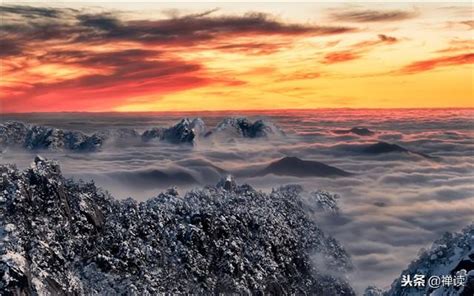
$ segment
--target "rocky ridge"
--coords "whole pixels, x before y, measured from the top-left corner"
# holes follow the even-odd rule
[[[266,137],[273,134],[278,133],[282,133],[277,128],[267,123],[262,120],[258,120],[254,122],[249,121],[247,118],[226,118],[213,129],[205,134],[206,137],[217,134],[224,134],[247,138],[255,138]]]
[[[205,123],[199,118],[192,119],[184,118],[173,126],[148,129],[140,133],[133,129],[124,128],[112,130],[101,131],[88,135],[79,131],[72,131],[64,130],[52,127],[31,125],[20,122],[10,121],[0,124],[0,148],[13,147],[20,147],[30,150],[67,150],[81,152],[91,152],[100,150],[107,143],[124,143],[129,144],[154,141],[163,141],[174,144],[195,144],[198,137],[208,137],[212,135],[221,135],[228,138],[257,138],[266,137],[277,132],[277,128],[261,120],[252,122],[245,118],[229,118],[225,119],[214,129],[207,131]]]
[[[42,294],[64,295],[68,294],[107,295],[125,294],[138,295],[150,295],[164,292],[177,293],[210,294],[214,293],[267,294],[355,295],[344,276],[353,266],[348,255],[336,240],[323,233],[307,213],[300,186],[283,186],[268,194],[257,191],[248,185],[238,185],[232,177],[225,178],[216,186],[209,186],[180,195],[174,187],[144,202],[138,202],[132,199],[118,201],[91,183],[77,182],[63,178],[58,163],[37,157],[30,168],[23,172],[10,165],[0,166],[0,287],[7,294]],[[320,199],[323,207],[333,208],[332,199],[327,194]]]

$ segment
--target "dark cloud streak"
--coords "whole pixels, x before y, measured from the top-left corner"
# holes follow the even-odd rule
[[[20,15],[26,18],[41,18],[39,17],[55,18],[60,16],[64,10],[55,9],[51,8],[44,8],[28,6],[17,5],[9,6],[1,6],[0,15],[4,16],[13,15]]]
[[[413,11],[391,10],[342,10],[341,12],[337,12],[331,13],[330,17],[334,20],[348,22],[358,22],[362,23],[369,22],[384,22],[399,21],[416,17],[418,13]]]
[[[118,13],[87,13],[83,11],[47,8],[38,8],[26,6],[3,6],[2,10],[9,16],[0,27],[1,32],[13,39],[20,45],[30,44],[35,42],[50,41],[77,43],[108,43],[118,41],[135,42],[153,45],[164,45],[169,44],[187,46],[212,40],[238,36],[269,35],[285,35],[289,36],[308,35],[328,35],[354,32],[356,28],[339,26],[321,26],[309,24],[301,24],[287,23],[277,19],[269,14],[252,12],[241,15],[228,15],[210,16],[215,10],[177,17],[155,20],[126,20]]]
[[[464,25],[469,27],[470,30],[474,29],[474,21],[472,20],[467,20],[465,21],[461,21],[460,24]]]
[[[380,40],[380,41],[389,43],[393,43],[398,41],[398,39],[394,37],[383,34],[379,34],[378,36]]]
[[[326,35],[347,33],[354,31],[354,28],[334,26],[318,26],[283,23],[264,13],[248,13],[241,16],[221,16],[211,17],[206,13],[196,15],[157,20],[145,20],[122,22],[108,15],[79,15],[79,25],[90,29],[79,35],[78,40],[83,41],[109,42],[115,40],[131,41],[156,44],[170,43],[179,44],[193,44],[219,38],[243,35],[303,35],[307,34],[316,35]]]

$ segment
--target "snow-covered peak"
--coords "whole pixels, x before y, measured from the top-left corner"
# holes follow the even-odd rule
[[[237,118],[227,118],[218,124],[215,129],[207,133],[207,136],[216,135],[220,135],[229,137],[246,138],[259,138],[282,133],[276,127],[262,120],[258,120],[252,123],[248,118],[239,117]]]

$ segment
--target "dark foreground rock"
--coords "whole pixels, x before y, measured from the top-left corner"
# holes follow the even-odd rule
[[[91,183],[74,182],[63,178],[57,163],[37,157],[29,170],[21,171],[12,166],[0,166],[0,290],[3,294],[32,295],[38,294],[67,295],[71,294],[100,295],[154,295],[161,292],[204,294],[224,293],[259,294],[354,295],[343,274],[351,268],[350,258],[336,240],[324,234],[308,216],[300,196],[301,188],[297,186],[285,186],[267,194],[255,190],[247,185],[238,185],[229,177],[215,187],[211,186],[189,192],[182,197],[174,188],[142,203],[131,200],[117,201]]]

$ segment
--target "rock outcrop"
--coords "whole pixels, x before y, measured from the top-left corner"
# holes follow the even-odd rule
[[[6,122],[0,126],[0,147],[21,147],[30,150],[59,150],[63,149],[84,152],[98,151],[106,139],[104,135],[99,134],[87,135],[78,131],[66,131],[61,129],[45,126],[27,125],[20,122]]]
[[[278,133],[282,133],[278,129],[262,120],[258,120],[254,122],[252,122],[246,118],[226,118],[221,122],[217,125],[218,126],[204,135],[207,137],[214,135],[221,135],[229,137],[246,138],[260,138],[269,136]]]
[[[427,295],[439,296],[443,295],[456,296],[469,296],[474,295],[474,224],[472,224],[459,233],[447,233],[441,238],[434,242],[429,250],[422,250],[418,258],[411,263],[406,270],[402,272],[400,278],[396,279],[392,284],[390,290],[384,293],[384,296],[404,296]],[[425,280],[425,284],[421,286],[411,285],[407,282],[406,286],[402,286],[403,277],[405,276],[407,280],[413,280],[416,275],[423,275]],[[440,281],[437,287],[428,284],[429,277],[437,277]]]
[[[205,124],[201,119],[197,118],[192,120],[185,118],[175,125],[171,127],[167,128],[156,128],[144,131],[141,138],[145,141],[149,141],[154,139],[163,140],[172,143],[177,144],[184,143],[193,144],[195,139],[199,134],[205,130]]]

